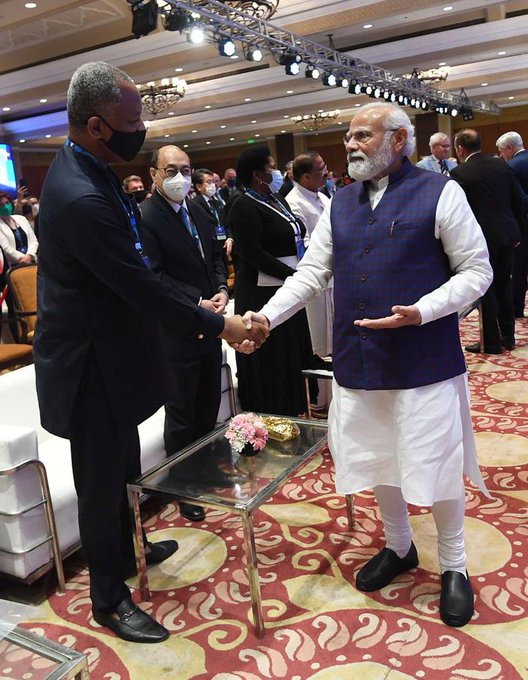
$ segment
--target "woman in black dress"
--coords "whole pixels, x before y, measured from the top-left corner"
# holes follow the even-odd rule
[[[306,229],[292,214],[282,196],[276,193],[282,180],[280,171],[275,170],[275,163],[268,147],[259,145],[246,150],[240,155],[237,165],[237,180],[247,188],[246,192],[235,201],[231,209],[230,220],[238,261],[235,283],[235,312],[241,314],[249,310],[257,311],[271,298],[287,277],[293,274],[297,263],[304,253],[303,237]],[[240,404],[244,410],[295,416],[306,412],[306,397],[301,369],[309,366],[313,355],[306,314],[304,309],[272,331],[268,339],[258,351],[250,355],[236,354]]]

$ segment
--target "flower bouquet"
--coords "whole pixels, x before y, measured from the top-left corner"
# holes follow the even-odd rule
[[[233,417],[230,422],[227,430],[225,436],[229,441],[233,449],[242,455],[247,456],[252,456],[259,452],[265,446],[268,439],[268,432],[262,420],[253,413],[249,412],[239,414]]]

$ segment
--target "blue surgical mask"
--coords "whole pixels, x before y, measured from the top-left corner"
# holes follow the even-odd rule
[[[278,192],[281,187],[283,183],[283,179],[281,171],[275,169],[271,170],[272,180],[268,185],[272,193]]]

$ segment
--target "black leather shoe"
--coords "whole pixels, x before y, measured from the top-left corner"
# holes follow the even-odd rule
[[[502,354],[502,348],[493,346],[486,346],[483,353],[481,350],[480,343],[475,343],[470,345],[465,346],[465,350],[469,352],[475,353],[494,354]]]
[[[169,631],[158,623],[146,613],[136,606],[129,596],[120,602],[117,606],[115,612],[108,612],[101,610],[92,609],[93,617],[97,623],[110,629],[114,632],[122,639],[133,642],[144,643],[154,643],[166,640],[169,636]]]
[[[418,557],[416,549],[412,542],[411,547],[405,557],[401,558],[393,551],[387,548],[384,548],[368,562],[365,566],[361,568],[356,577],[356,586],[358,590],[366,592],[378,590],[391,583],[396,576],[417,566],[418,564]]]
[[[151,565],[158,564],[165,560],[178,550],[178,543],[174,540],[166,540],[155,543],[147,543],[146,552],[145,556],[147,565]]]
[[[462,627],[470,620],[474,612],[474,602],[473,593],[469,577],[466,571],[466,576],[458,572],[452,571],[445,571],[441,577],[440,616],[444,624],[454,627]]]
[[[511,336],[503,336],[501,342],[502,345],[505,349],[510,350],[514,349],[516,345],[515,337]]]
[[[205,518],[205,512],[203,507],[187,503],[181,502],[180,501],[179,506],[181,516],[191,521],[198,522],[202,522]]]

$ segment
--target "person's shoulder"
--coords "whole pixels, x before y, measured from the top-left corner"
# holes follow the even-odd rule
[[[431,156],[428,156],[424,157],[415,164],[415,168],[416,167],[423,169],[427,169],[430,166],[431,162]]]

